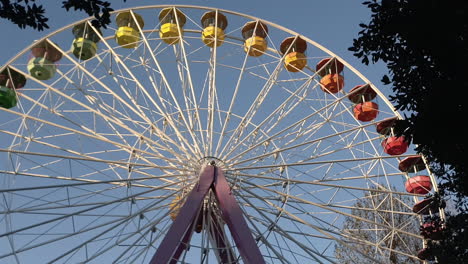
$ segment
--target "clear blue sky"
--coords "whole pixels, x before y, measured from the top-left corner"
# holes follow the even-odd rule
[[[280,0],[239,0],[235,1],[209,0],[196,0],[188,1],[166,0],[162,1],[154,0],[111,0],[112,6],[115,10],[135,6],[166,4],[182,4],[195,5],[225,9],[251,15],[280,25],[295,31],[319,43],[347,61],[365,76],[384,93],[391,92],[380,83],[381,76],[386,73],[385,65],[375,65],[365,66],[346,49],[352,45],[352,39],[357,37],[359,23],[367,23],[370,19],[370,11],[361,4],[363,0]],[[0,59],[0,65],[4,64],[15,54],[21,51],[34,40],[39,38],[73,22],[86,17],[85,13],[75,12],[66,12],[61,7],[61,1],[43,1],[37,0],[36,2],[45,6],[46,10],[46,15],[50,18],[48,30],[38,32],[31,29],[20,30],[14,25],[7,21],[0,21],[0,31],[3,35],[0,45],[1,54]]]

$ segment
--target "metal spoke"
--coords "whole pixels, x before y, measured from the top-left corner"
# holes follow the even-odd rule
[[[112,23],[105,28],[94,28],[89,17],[56,30],[31,44],[0,68],[1,92],[9,91],[11,107],[0,107],[0,157],[3,161],[0,172],[0,244],[4,246],[0,254],[0,262],[83,263],[88,262],[139,263],[151,262],[162,243],[176,237],[170,244],[174,263],[246,262],[249,257],[276,263],[343,263],[334,248],[342,248],[361,256],[369,262],[380,263],[394,255],[403,261],[418,261],[415,241],[423,248],[427,243],[417,229],[425,218],[413,212],[414,204],[438,192],[436,181],[424,159],[419,172],[404,169],[400,163],[418,154],[410,144],[405,153],[390,153],[384,139],[396,135],[377,129],[384,122],[402,118],[383,93],[346,61],[307,37],[274,23],[233,11],[188,5],[149,5],[110,12]],[[427,175],[433,187],[420,193],[408,191],[404,184],[415,175]],[[371,101],[380,107],[369,121],[359,116],[357,104]],[[188,211],[181,208],[196,199],[190,194],[205,187],[206,196],[196,198],[200,209]],[[340,75],[336,91],[325,86],[330,73]],[[199,176],[206,166],[216,167],[208,183]],[[15,73],[28,80],[23,88],[18,86]],[[440,209],[434,216],[444,219],[444,210]],[[34,70],[44,71],[49,79],[37,74]],[[363,94],[366,90],[374,90],[376,96]]]

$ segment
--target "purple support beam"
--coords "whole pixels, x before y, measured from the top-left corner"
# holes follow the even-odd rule
[[[212,166],[206,166],[201,172],[198,184],[191,191],[182,207],[179,211],[177,216],[165,237],[150,262],[152,264],[158,264],[162,263],[165,264],[170,263],[172,259],[175,259],[175,255],[180,245],[184,243],[184,238],[187,232],[192,232],[192,226],[199,211],[205,197],[212,185],[213,181],[213,176],[216,168]]]
[[[261,253],[244,218],[242,211],[234,197],[222,170],[217,168],[215,176],[214,191],[220,208],[222,212],[222,216],[230,230],[244,263],[249,264],[261,264],[265,262]]]
[[[209,190],[212,189],[215,195],[222,213],[222,217],[228,226],[244,263],[249,264],[261,264],[265,263],[262,255],[253,237],[243,216],[242,211],[231,192],[230,188],[222,170],[213,166],[206,166],[201,172],[198,184],[193,188],[165,237],[150,262],[152,264],[161,264],[176,263],[181,254],[190,240],[193,233],[193,226],[197,221],[197,215]],[[226,248],[224,242],[225,236],[220,223],[217,220],[213,222],[213,232],[210,234],[215,242],[217,247]],[[222,262],[227,261],[234,258],[234,253],[229,249],[217,251]]]
[[[190,240],[193,233],[193,232],[190,231],[194,229],[193,228],[194,224],[192,224],[187,231],[184,236],[181,242],[178,247],[174,253],[174,254],[171,261],[168,263],[173,264],[177,263],[177,262],[184,250],[186,250],[188,244]]]
[[[224,228],[218,219],[218,217],[212,212],[211,217],[212,221],[210,231],[210,235],[212,242],[217,249],[216,252],[222,264],[223,263],[230,263],[234,264],[237,263],[234,253],[231,248],[228,248],[226,243],[227,239],[224,230]]]

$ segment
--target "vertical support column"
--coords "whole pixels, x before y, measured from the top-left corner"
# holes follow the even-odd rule
[[[173,223],[165,237],[160,244],[155,254],[149,263],[154,264],[166,264],[171,262],[176,256],[177,253],[180,257],[181,246],[184,247],[183,243],[189,243],[192,232],[192,226],[196,220],[197,213],[198,213],[205,197],[212,185],[213,181],[213,176],[215,172],[215,167],[211,166],[206,166],[200,174],[199,182],[191,191]]]
[[[265,262],[261,253],[243,216],[242,211],[234,197],[222,170],[217,167],[215,173],[214,191],[221,210],[223,219],[228,226],[238,249],[245,264],[263,264]]]
[[[174,253],[170,262],[168,263],[172,264],[176,264],[181,255],[187,248],[187,246],[190,241],[193,232],[190,231],[194,229],[193,228],[194,224],[192,224],[187,231],[184,236],[182,240],[179,244],[178,247]]]
[[[161,264],[176,263],[190,240],[193,233],[193,227],[197,221],[197,215],[209,190],[213,190],[222,213],[222,218],[229,228],[244,263],[249,264],[264,264],[265,262],[261,253],[245,220],[241,209],[234,197],[222,170],[214,166],[206,166],[200,174],[199,182],[191,191],[173,223],[150,262],[150,264]],[[216,245],[226,248],[224,232],[221,225],[218,220],[215,220],[210,236]],[[226,261],[236,258],[230,249],[225,249],[218,252],[221,261]]]
[[[225,233],[223,225],[216,216],[212,212],[212,220],[211,224],[210,233],[211,242],[215,248],[217,248],[215,253],[219,259],[220,263],[231,263],[236,264],[236,258],[232,249],[230,246]]]

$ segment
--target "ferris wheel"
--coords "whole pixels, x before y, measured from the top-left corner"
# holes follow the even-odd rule
[[[428,239],[437,239],[437,230],[419,234],[419,225],[432,226],[424,220],[425,215],[443,218],[443,204],[436,199],[437,185],[423,158],[414,152],[405,138],[394,135],[392,125],[400,116],[381,92],[347,62],[312,40],[291,30],[255,17],[221,9],[181,5],[173,6],[157,5],[120,10],[112,13],[113,25],[98,29],[87,19],[68,25],[33,43],[0,68],[0,259],[2,263],[177,263],[344,263],[337,254],[337,248],[361,257],[370,263],[386,263],[389,258],[418,262],[431,257],[424,248]],[[417,246],[410,244],[409,240],[417,241]]]

